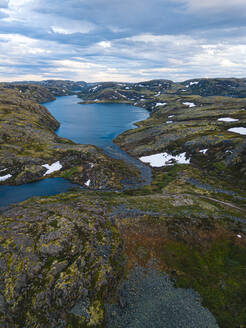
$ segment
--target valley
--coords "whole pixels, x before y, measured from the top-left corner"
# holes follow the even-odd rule
[[[144,327],[147,318],[152,318],[154,328],[166,326],[171,328],[182,322],[182,327],[205,327],[246,328],[245,276],[246,270],[246,142],[245,138],[246,120],[246,79],[195,79],[180,83],[164,80],[156,80],[138,83],[101,83],[43,82],[37,85],[30,83],[0,87],[0,177],[2,186],[23,184],[48,178],[64,178],[85,188],[77,188],[53,196],[31,198],[1,209],[0,216],[0,323],[4,328],[87,327]],[[63,89],[69,98],[76,94],[83,106],[101,105],[106,114],[106,106],[117,112],[119,103],[123,106],[141,107],[149,111],[150,115],[139,114],[136,125],[127,127],[111,138],[110,152],[105,144],[85,145],[59,135],[57,116],[36,102],[50,101],[61,94]],[[85,117],[93,114],[93,107],[86,107],[80,113],[85,126]],[[151,176],[145,184],[140,167],[147,167]],[[115,120],[123,121],[120,113],[115,115]],[[124,188],[126,179],[133,188]]]

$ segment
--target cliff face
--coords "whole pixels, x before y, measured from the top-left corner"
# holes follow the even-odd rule
[[[107,189],[114,188],[121,188],[121,182],[124,178],[134,176],[135,178],[139,175],[136,170],[128,167],[120,161],[110,159],[100,150],[93,146],[81,145],[77,145],[69,140],[58,137],[53,130],[59,127],[59,124],[46,108],[31,100],[17,90],[3,88],[0,92],[0,173],[0,183],[17,184],[21,184],[38,180],[47,176],[47,169],[44,165],[52,166],[52,164],[60,168],[51,176],[63,176],[74,182],[84,185],[86,181],[91,180],[90,187],[95,188]]]

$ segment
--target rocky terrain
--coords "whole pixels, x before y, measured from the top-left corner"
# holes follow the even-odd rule
[[[42,103],[49,102],[55,100],[55,98],[53,94],[46,88],[38,85],[20,84],[16,85],[12,84],[2,83],[0,85],[2,89],[4,88],[17,91],[18,92],[26,99],[28,100],[32,100],[34,102]]]
[[[72,141],[58,137],[53,130],[59,127],[59,124],[44,107],[35,102],[15,89],[10,89],[2,88],[0,94],[0,184],[21,184],[39,180],[40,179],[51,176],[59,176],[64,177],[84,186],[87,181],[90,180],[90,187],[103,189],[122,188],[121,181],[132,177],[137,181],[139,175],[137,170],[133,167],[129,167],[120,161],[109,159],[98,147],[83,145],[76,145]]]
[[[193,165],[213,174],[218,175],[229,180],[236,176],[239,179],[246,174],[246,143],[244,133],[235,133],[235,131],[244,131],[246,124],[246,98],[242,98],[246,89],[245,79],[202,79],[187,81],[181,84],[165,80],[157,80],[135,84],[103,83],[86,89],[80,96],[86,102],[125,102],[148,109],[151,113],[150,118],[138,124],[138,129],[129,130],[116,138],[115,143],[132,155],[138,157],[165,152],[174,156],[183,152]]]
[[[137,83],[120,83],[108,82],[89,84],[85,85],[79,96],[87,103],[94,102],[125,102],[144,107],[150,110],[158,101],[158,96],[169,95],[176,95],[185,96],[196,95],[204,97],[213,96],[224,96],[232,98],[246,98],[246,79],[225,79],[220,78],[216,79],[194,79],[178,83],[168,80],[154,80]]]
[[[138,128],[127,131],[116,138],[115,142],[128,153],[151,165],[152,181],[144,187],[136,183],[137,189],[119,191],[122,179],[130,178],[140,181],[137,169],[108,158],[104,153],[94,146],[77,145],[68,140],[57,137],[54,131],[60,124],[41,106],[15,89],[2,89],[0,93],[0,176],[12,175],[7,180],[0,182],[17,184],[48,177],[44,164],[63,166],[50,176],[63,176],[83,185],[91,179],[91,189],[107,188],[111,191],[76,190],[52,197],[34,198],[2,210],[0,216],[0,326],[4,328],[18,328],[131,327],[201,327],[246,328],[246,218],[246,144],[244,132],[246,125],[245,79],[195,79],[181,83],[164,80],[149,81],[135,84],[125,83],[96,83],[85,86],[80,95],[85,103],[106,102],[125,102],[148,109],[151,113],[150,118],[137,124]]]
[[[58,199],[45,199],[34,202],[29,200],[19,207],[15,207],[7,211],[1,216],[0,227],[0,284],[1,288],[0,297],[0,324],[2,328],[27,327],[55,327],[97,327],[103,321],[103,307],[102,300],[106,297],[109,286],[114,287],[123,269],[122,252],[122,243],[115,227],[105,216],[103,202],[98,202],[97,198],[76,199],[71,195]]]
[[[0,216],[0,266],[0,282],[1,286],[0,305],[1,328],[16,327],[116,327],[153,327],[153,321],[146,320],[154,314],[156,322],[160,327],[168,320],[170,327],[174,327],[171,323],[182,323],[184,327],[206,327],[210,321],[209,327],[243,327],[245,320],[245,302],[246,234],[245,205],[246,193],[240,191],[226,199],[226,185],[217,185],[222,189],[209,191],[189,183],[191,177],[196,178],[198,173],[190,169],[188,165],[178,166],[161,170],[154,175],[152,185],[136,191],[126,191],[122,193],[73,191],[56,196],[31,199],[3,211]],[[209,185],[210,181],[204,176],[203,183]],[[178,301],[182,295],[182,302]]]
[[[87,85],[87,83],[83,81],[76,82],[68,80],[45,80],[43,81],[26,81],[7,83],[3,83],[3,85],[5,85],[13,87],[18,87],[21,85],[34,85],[42,87],[49,91],[52,95],[53,97],[60,96],[64,96],[73,94],[83,90]]]

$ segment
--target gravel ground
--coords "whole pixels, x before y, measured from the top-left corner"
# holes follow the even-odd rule
[[[137,266],[131,272],[128,278],[122,284],[119,291],[119,296],[116,304],[106,304],[105,309],[106,314],[105,325],[106,328],[181,328],[218,328],[216,321],[212,314],[205,308],[201,304],[201,300],[199,294],[190,289],[175,288],[170,280],[168,276],[152,269],[147,269]]]

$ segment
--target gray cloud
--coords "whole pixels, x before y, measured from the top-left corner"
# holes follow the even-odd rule
[[[154,78],[168,78],[176,80],[202,76],[245,76],[245,63],[246,41],[245,37],[246,25],[245,14],[246,4],[244,0],[234,0],[233,5],[223,0],[208,0],[204,2],[196,0],[126,0],[62,0],[18,0],[0,1],[0,80],[23,79],[35,78],[68,78],[76,80],[138,80]]]

